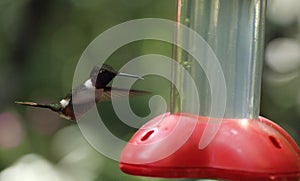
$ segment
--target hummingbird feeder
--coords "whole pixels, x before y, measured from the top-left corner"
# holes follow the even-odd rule
[[[188,71],[193,78],[198,91],[198,96],[189,93],[190,85],[186,80],[185,74],[174,65],[172,75],[174,80],[171,92],[171,112],[155,117],[139,129],[131,139],[121,154],[120,167],[123,172],[134,175],[173,178],[204,178],[238,180],[300,180],[300,150],[294,140],[279,126],[266,118],[259,116],[260,94],[263,58],[264,40],[265,12],[266,0],[250,0],[246,1],[230,0],[226,1],[212,0],[177,0],[177,18],[176,41],[183,41],[187,43],[192,51],[200,52],[204,63],[200,66],[194,58],[178,47],[174,47],[173,58]],[[222,74],[218,72],[212,72],[213,67],[206,51],[194,47],[194,41],[193,37],[182,36],[182,30],[178,24],[182,24],[197,32],[209,45],[214,52],[219,61],[226,85],[224,89],[218,87],[222,82],[209,82],[209,76]],[[223,114],[214,112],[213,102],[220,100],[220,106],[225,101]],[[198,115],[191,111],[194,107],[193,101],[199,100]],[[177,95],[181,91],[183,95]]]

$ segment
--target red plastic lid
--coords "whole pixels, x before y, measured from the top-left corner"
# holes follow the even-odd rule
[[[259,117],[259,120],[241,119],[223,119],[220,125],[214,125],[218,129],[215,136],[211,140],[208,145],[202,148],[199,144],[206,126],[207,127],[209,118],[184,113],[176,114],[165,113],[151,120],[136,132],[122,152],[120,160],[120,167],[123,172],[134,175],[160,177],[177,178],[213,178],[237,180],[300,180],[300,151],[298,146],[288,134],[279,126],[263,117]]]

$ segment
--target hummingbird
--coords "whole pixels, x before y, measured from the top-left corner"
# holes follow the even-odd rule
[[[113,89],[114,92],[114,98],[120,97],[128,95],[128,91],[130,96],[135,95],[142,95],[150,92],[138,90],[129,90],[109,87],[108,84],[117,76],[122,76],[135,78],[140,79],[144,79],[136,75],[129,74],[116,71],[109,65],[103,63],[102,67],[95,65],[90,73],[89,79],[75,89],[58,102],[54,103],[47,104],[43,104],[32,102],[25,102],[15,101],[16,104],[49,109],[58,113],[62,117],[68,120],[75,120],[79,118],[90,109],[95,105],[95,102],[111,100],[112,98],[111,93]],[[76,105],[76,116],[75,118],[74,108]]]

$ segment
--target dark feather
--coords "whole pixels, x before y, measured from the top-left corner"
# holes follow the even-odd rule
[[[106,87],[109,82],[116,76],[118,72],[114,70],[111,66],[104,64],[103,63],[102,67],[96,66],[94,66],[90,74],[90,78],[93,86],[98,89]]]

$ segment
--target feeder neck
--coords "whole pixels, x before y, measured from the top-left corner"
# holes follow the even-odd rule
[[[220,63],[225,78],[226,86],[226,103],[225,118],[246,118],[257,119],[259,115],[260,105],[261,80],[262,74],[264,40],[265,12],[266,0],[251,0],[243,1],[229,0],[225,1],[215,0],[178,0],[177,9],[177,23],[182,24],[195,31],[204,39],[214,52]],[[199,115],[215,117],[211,114],[211,90],[214,89],[214,84],[210,83],[207,78],[206,72],[189,53],[177,46],[173,47],[173,58],[187,70],[193,78],[198,90],[200,106]],[[172,86],[171,95],[171,113],[179,112],[191,102],[185,100],[185,96],[194,96],[190,95],[179,96],[175,88],[184,90],[190,88],[184,84],[184,75],[174,65],[172,74],[174,86]],[[175,41],[187,41],[191,51],[202,51],[195,49],[193,39],[184,40],[181,36],[181,30],[178,24]],[[205,68],[209,68],[211,63],[207,60]],[[205,60],[205,51],[201,58]]]

